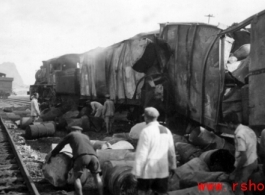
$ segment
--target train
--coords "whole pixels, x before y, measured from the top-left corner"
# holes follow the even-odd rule
[[[140,111],[145,103],[147,97],[155,100],[152,102],[160,101],[158,97],[152,97],[153,88],[145,90],[145,82],[149,82],[147,76],[148,75],[158,71],[160,62],[165,60],[170,57],[164,54],[164,48],[168,45],[158,38],[159,30],[151,32],[138,34],[131,38],[122,41],[105,48],[97,48],[81,54],[68,54],[47,60],[42,62],[43,64],[36,73],[34,85],[30,85],[29,94],[31,97],[34,92],[38,92],[40,96],[39,99],[40,103],[52,106],[59,104],[69,105],[71,107],[79,107],[83,105],[86,100],[96,100],[103,103],[106,94],[109,94],[111,99],[115,102],[117,108],[123,110],[130,110],[131,113]],[[154,64],[156,65],[149,70],[149,64]],[[159,95],[162,96],[162,90]]]
[[[82,54],[69,54],[43,62],[43,65],[36,75],[36,83],[30,87],[31,94],[35,90],[42,94],[42,101],[49,101],[53,104],[59,101],[73,101],[79,104],[83,100],[92,99],[102,102],[105,94],[109,94],[116,104],[127,105],[142,109],[148,106],[155,106],[161,114],[161,120],[165,120],[170,129],[177,131],[180,134],[184,134],[195,126],[202,126],[219,134],[234,134],[222,119],[231,111],[236,112],[242,124],[249,125],[258,135],[265,126],[265,104],[263,96],[265,89],[265,81],[263,60],[264,44],[264,31],[265,10],[247,19],[226,29],[222,29],[217,26],[201,23],[160,23],[160,30],[149,33],[142,33],[106,48],[97,48]]]
[[[9,77],[6,77],[6,74],[2,73],[0,73],[0,99],[5,99],[9,97],[7,96],[10,96],[12,92],[12,86],[13,78]]]

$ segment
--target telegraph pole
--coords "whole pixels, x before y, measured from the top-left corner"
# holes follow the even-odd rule
[[[208,25],[210,21],[211,16],[212,17],[215,17],[211,14],[207,14],[209,15],[205,15],[205,17],[208,17]]]

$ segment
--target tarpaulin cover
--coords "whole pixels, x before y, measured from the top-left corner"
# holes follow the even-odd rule
[[[110,94],[111,99],[116,100],[132,99],[134,95],[137,85],[140,80],[144,75],[143,73],[137,72],[133,69],[134,64],[141,58],[146,48],[151,42],[150,40],[140,36],[137,36],[132,38],[108,47],[106,48],[98,48],[90,51],[86,53],[81,56],[81,95],[96,98],[104,97],[105,94]],[[142,84],[137,88],[136,100],[140,98],[140,91]]]

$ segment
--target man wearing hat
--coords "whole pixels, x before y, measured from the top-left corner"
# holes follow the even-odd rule
[[[168,177],[173,175],[175,171],[176,167],[175,148],[174,149],[173,138],[171,132],[165,127],[159,124],[157,120],[159,116],[159,112],[155,108],[151,107],[146,107],[144,113],[144,119],[145,117],[146,127],[142,131],[139,139],[135,156],[135,163],[132,172],[136,177],[137,179],[138,194],[148,194],[148,191],[152,190],[158,194],[167,194],[168,188]]]
[[[100,103],[96,101],[89,101],[89,100],[85,103],[90,104],[90,105],[92,109],[92,110],[91,114],[95,116],[93,117],[102,117],[103,105]]]
[[[69,144],[71,146],[73,155],[73,160],[74,164],[73,166],[74,178],[75,194],[81,195],[83,194],[82,189],[81,179],[80,179],[86,168],[89,169],[93,176],[96,183],[97,183],[100,194],[101,195],[103,195],[103,187],[101,179],[99,175],[100,171],[101,173],[99,161],[95,151],[92,145],[91,145],[89,137],[81,132],[83,129],[77,126],[73,126],[68,129],[70,129],[70,133],[65,137],[63,139],[54,149],[50,154],[46,156],[46,161],[49,162],[51,157],[56,155],[63,149],[65,145]]]
[[[110,95],[108,94],[104,97],[106,97],[106,100],[104,104],[103,113],[104,118],[106,126],[107,133],[111,133],[111,130],[114,118],[115,108],[113,101],[110,99]]]

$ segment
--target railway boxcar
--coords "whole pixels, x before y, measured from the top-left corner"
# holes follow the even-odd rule
[[[11,95],[12,91],[12,86],[13,78],[7,77],[6,78],[6,74],[2,73],[0,73],[0,96],[1,100],[2,98],[4,99]]]
[[[223,120],[227,113],[233,111],[237,113],[241,123],[248,125],[253,128],[258,135],[265,126],[265,107],[263,95],[265,91],[264,62],[264,29],[265,11],[249,18],[244,21],[225,30],[222,30],[215,26],[198,23],[169,23],[162,25],[161,34],[161,38],[167,42],[173,52],[168,63],[164,65],[165,69],[161,73],[161,77],[163,77],[168,81],[164,85],[165,92],[164,97],[165,112],[169,123],[173,121],[176,129],[178,125],[175,121],[182,122],[186,120],[186,128],[189,129],[190,125],[199,125],[213,130],[217,133],[233,133],[228,127]],[[250,32],[246,26],[251,24]],[[178,117],[182,117],[181,121]]]

